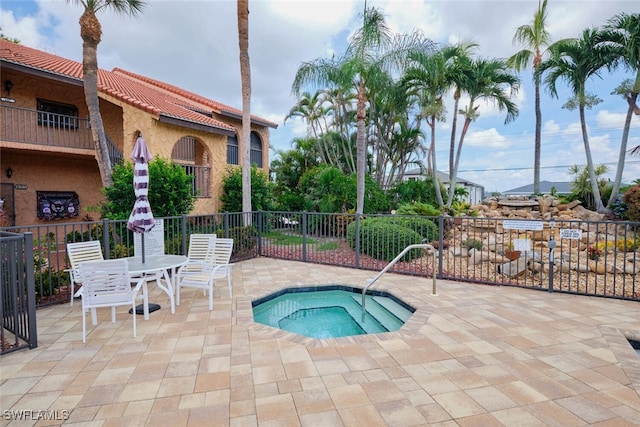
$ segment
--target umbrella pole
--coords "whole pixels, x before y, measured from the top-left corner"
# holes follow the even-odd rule
[[[142,260],[143,265],[145,262],[145,233],[141,233],[141,244]]]

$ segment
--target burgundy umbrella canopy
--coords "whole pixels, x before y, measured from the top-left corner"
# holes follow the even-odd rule
[[[148,199],[149,176],[148,169],[148,162],[151,158],[151,154],[141,134],[137,139],[132,153],[130,157],[134,162],[134,170],[133,183],[136,200],[127,224],[127,228],[133,232],[141,234],[141,242],[142,262],[145,263],[145,257],[144,234],[155,226],[155,222]]]

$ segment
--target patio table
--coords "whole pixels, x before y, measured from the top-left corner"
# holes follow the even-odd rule
[[[186,256],[178,255],[154,255],[145,257],[145,262],[142,263],[142,257],[127,257],[129,273],[132,277],[138,278],[142,276],[146,279],[141,282],[143,293],[143,305],[144,319],[148,321],[149,315],[149,308],[147,282],[152,281],[156,281],[158,287],[164,291],[169,297],[171,305],[171,313],[175,314],[175,301],[174,297],[175,291],[176,269],[186,263],[188,259]]]

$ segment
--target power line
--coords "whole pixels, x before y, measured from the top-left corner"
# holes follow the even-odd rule
[[[510,171],[533,170],[533,167],[514,167],[510,168],[502,168],[480,169],[469,169],[459,170],[459,172],[479,172]],[[572,167],[577,165],[570,165],[546,166],[541,166],[540,169],[553,169],[568,168]],[[598,163],[598,165],[604,164],[605,165],[617,165],[617,162],[608,162],[606,163]],[[639,161],[626,161],[625,164],[635,164],[640,163],[640,159]],[[585,163],[577,166],[582,167],[586,167]]]

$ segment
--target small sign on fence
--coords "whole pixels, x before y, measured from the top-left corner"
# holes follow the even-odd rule
[[[511,242],[513,243],[513,248],[515,251],[519,251],[524,252],[531,251],[531,240],[529,239],[515,239]]]
[[[560,239],[580,240],[582,237],[582,230],[578,229],[560,229]]]
[[[542,221],[525,221],[507,220],[503,220],[503,228],[506,229],[525,230],[540,231],[543,229],[543,225]]]

